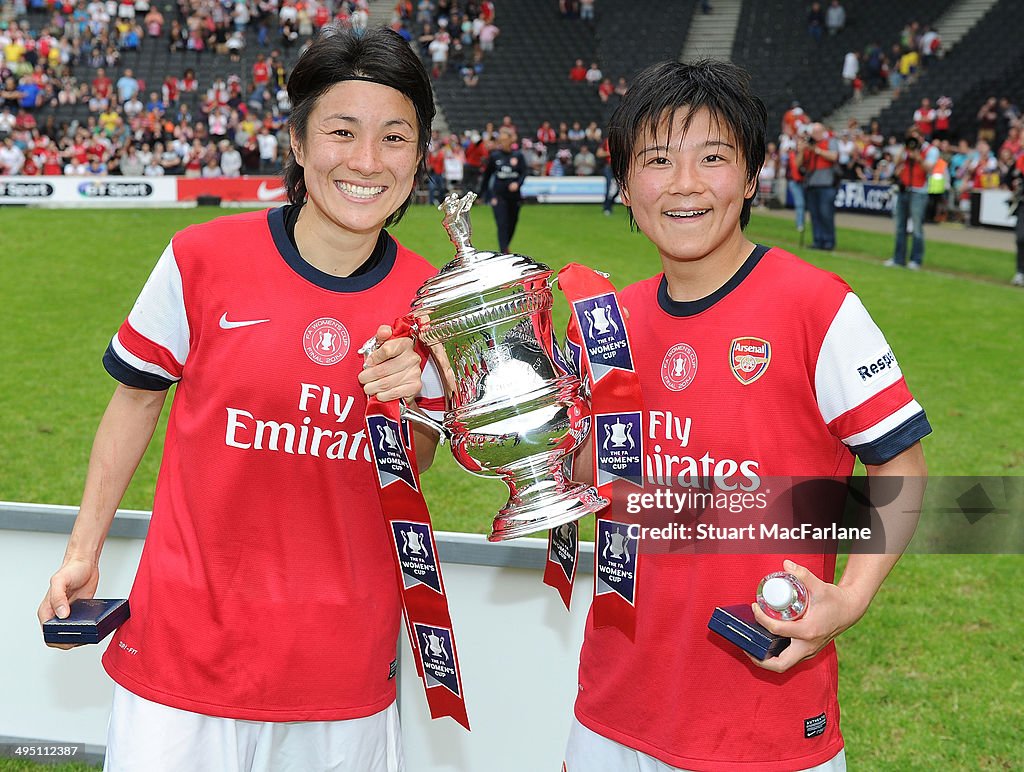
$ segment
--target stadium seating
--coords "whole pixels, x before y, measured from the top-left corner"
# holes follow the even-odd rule
[[[456,68],[450,64],[448,74],[435,82],[436,93],[453,131],[482,128],[489,120],[496,124],[508,113],[520,128],[532,132],[543,122],[579,121],[584,126],[592,120],[604,126],[614,104],[600,102],[592,85],[570,82],[567,75],[576,58],[598,63],[606,77],[630,79],[639,69],[654,61],[678,58],[696,2],[652,0],[599,3],[595,24],[559,17],[556,3],[549,0],[512,0],[499,4],[496,22],[501,30],[493,52],[488,53],[484,63],[484,72],[475,88],[465,88]]]
[[[290,49],[281,48],[279,36],[270,35],[267,48],[260,48],[255,28],[246,31],[246,44],[239,62],[232,62],[227,54],[217,54],[209,51],[199,55],[191,51],[173,52],[168,49],[166,32],[160,39],[145,38],[138,52],[122,52],[121,63],[116,67],[105,67],[109,75],[115,82],[125,68],[131,68],[136,78],[145,82],[139,99],[146,102],[150,91],[159,91],[164,80],[169,74],[181,79],[186,69],[193,68],[201,88],[196,93],[181,93],[178,100],[191,108],[194,120],[201,117],[198,110],[207,90],[216,78],[226,79],[232,74],[239,74],[244,85],[249,82],[253,65],[259,53],[267,54],[277,47],[288,71],[298,57],[298,45]],[[65,105],[54,108],[43,108],[37,111],[37,119],[41,122],[52,112],[59,123],[74,120],[84,123],[90,114],[86,103]],[[90,83],[96,75],[96,68],[90,67],[87,62],[81,62],[73,70],[79,83]],[[168,19],[174,16],[168,11]]]
[[[955,101],[950,133],[973,141],[976,131],[976,113],[988,96],[1020,96],[1024,91],[1024,54],[1021,47],[1021,6],[1019,0],[1000,0],[966,35],[946,57],[935,62],[878,117],[884,132],[901,135],[912,122],[912,117],[922,98],[930,98],[933,104],[938,96],[947,95]]]
[[[915,20],[922,25],[932,24],[955,0],[902,0],[898,3],[846,3],[847,21],[845,29],[835,37],[826,36],[817,44],[808,32],[806,18],[808,4],[795,3],[791,0],[748,0],[743,5],[732,54],[733,61],[752,72],[753,85],[768,107],[770,128],[778,127],[782,115],[794,99],[799,100],[805,112],[817,119],[831,112],[851,95],[841,76],[843,58],[848,51],[863,51],[870,43],[876,43],[886,52],[899,41],[901,31],[908,22]]]

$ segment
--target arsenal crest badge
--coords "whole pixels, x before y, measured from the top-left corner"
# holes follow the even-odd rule
[[[730,368],[734,375],[741,384],[747,385],[757,380],[766,372],[771,360],[771,345],[768,341],[754,337],[740,337],[733,340],[730,346],[729,356]]]

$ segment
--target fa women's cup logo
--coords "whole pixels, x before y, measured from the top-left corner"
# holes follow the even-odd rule
[[[322,317],[310,323],[303,334],[303,347],[310,360],[319,365],[330,366],[342,360],[346,355],[350,347],[350,337],[348,331],[342,323],[335,319],[327,317]]]
[[[666,352],[661,369],[661,373],[663,384],[672,391],[681,391],[688,387],[694,379],[697,372],[698,362],[696,352],[688,343],[677,343]]]

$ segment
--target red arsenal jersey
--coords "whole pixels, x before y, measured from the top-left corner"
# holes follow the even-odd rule
[[[113,680],[148,700],[208,715],[263,721],[336,720],[368,716],[392,704],[396,695],[392,670],[401,615],[394,563],[381,511],[364,423],[365,396],[356,378],[363,361],[357,350],[382,324],[406,313],[416,288],[436,270],[385,235],[384,258],[366,273],[348,278],[330,277],[303,261],[288,238],[281,209],[222,218],[186,229],[172,239],[103,359],[109,371],[124,383],[149,389],[176,384],[149,531],[131,596],[132,618],[116,632],[102,660]]]
[[[931,431],[923,411],[909,392],[895,356],[855,293],[841,280],[781,250],[757,247],[737,274],[722,288],[699,302],[673,302],[662,274],[629,287],[620,293],[629,321],[645,408],[645,475],[648,485],[761,492],[774,476],[828,477],[852,474],[855,454],[868,464],[885,463]],[[836,654],[833,644],[781,675],[755,667],[738,648],[707,629],[714,607],[753,602],[758,581],[790,557],[826,581],[834,581],[835,555],[736,554],[725,545],[721,554],[642,554],[638,563],[635,643],[614,627],[596,628],[589,618],[581,657],[576,717],[591,730],[675,766],[693,770],[757,770],[806,769],[830,759],[844,746],[839,727]]]

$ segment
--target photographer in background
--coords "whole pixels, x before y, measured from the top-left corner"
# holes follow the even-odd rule
[[[885,262],[886,266],[907,267],[912,270],[919,270],[923,261],[925,246],[923,226],[928,200],[928,178],[940,155],[939,147],[925,145],[918,129],[914,127],[909,130],[905,138],[904,145],[896,164],[895,177],[897,192],[893,213],[895,224],[895,240],[893,257]],[[907,229],[908,217],[912,224],[913,244],[908,265],[907,260]]]
[[[1024,154],[1020,154],[1017,159],[1009,175],[1009,185],[1012,195],[1009,203],[1011,216],[1015,213],[1017,218],[1015,230],[1016,238],[1016,271],[1011,280],[1012,286],[1024,287],[1024,208],[1020,205],[1024,197]]]
[[[800,147],[805,171],[805,192],[806,206],[811,218],[813,241],[811,247],[815,249],[830,250],[835,249],[835,201],[838,178],[836,166],[839,155],[838,142],[821,123],[813,123],[806,134],[801,136]]]

